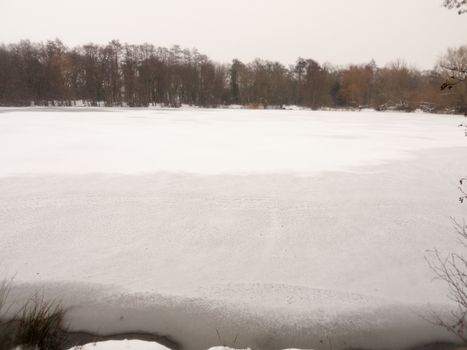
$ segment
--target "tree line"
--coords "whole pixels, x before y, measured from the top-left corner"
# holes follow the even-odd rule
[[[384,67],[378,67],[374,61],[341,67],[330,64],[321,64],[312,59],[299,58],[294,65],[286,66],[279,62],[257,59],[246,64],[235,58],[230,64],[217,63],[195,50],[182,49],[178,45],[171,48],[156,47],[150,44],[136,45],[124,44],[114,40],[105,45],[88,44],[68,49],[59,39],[36,44],[26,40],[17,43],[0,45],[0,106],[55,105],[70,106],[81,100],[87,105],[124,106],[147,106],[158,104],[175,107],[185,104],[206,107],[212,107],[235,104],[256,108],[296,105],[314,109],[327,108],[357,108],[368,107],[378,109],[415,110],[460,112],[465,113],[467,104],[467,89],[466,84],[456,89],[440,91],[440,85],[449,78],[449,68],[455,67],[464,71],[467,67],[467,46],[448,50],[438,66],[432,70],[420,71],[398,60]]]

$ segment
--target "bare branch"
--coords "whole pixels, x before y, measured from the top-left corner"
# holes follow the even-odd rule
[[[467,0],[444,0],[443,6],[449,9],[456,9],[459,15],[467,12]]]
[[[463,342],[467,344],[467,327],[466,323],[467,309],[467,258],[463,255],[459,253],[451,253],[444,257],[436,250],[432,250],[426,258],[428,265],[435,274],[435,278],[446,283],[448,288],[447,297],[457,305],[457,310],[451,312],[451,320],[442,319],[435,312],[433,316],[434,324],[439,325],[458,337]],[[463,248],[467,248],[467,227],[464,220],[461,224],[453,219],[455,229],[460,243]]]

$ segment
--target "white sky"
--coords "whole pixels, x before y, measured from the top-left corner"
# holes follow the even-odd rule
[[[374,58],[379,66],[399,58],[422,69],[432,68],[438,58],[449,47],[467,44],[467,15],[462,16],[441,7],[442,0],[231,0],[14,0],[0,0],[0,42],[6,43],[26,39],[41,41],[58,37],[66,44],[72,46],[89,42],[104,43],[115,38],[123,42],[136,43],[148,42],[160,46],[171,46],[175,44],[189,48],[196,48],[216,61],[227,62],[237,57],[244,61],[249,61],[257,57],[280,61],[285,64],[294,63],[299,56],[337,64],[362,63]]]

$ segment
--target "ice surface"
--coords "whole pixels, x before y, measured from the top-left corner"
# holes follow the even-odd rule
[[[105,112],[100,111],[82,112],[77,108],[74,112],[64,109],[53,112],[47,109],[38,109],[32,112],[4,109],[0,117],[0,176],[43,174],[69,174],[110,173],[130,174],[162,172],[184,172],[198,174],[258,174],[281,173],[307,174],[325,171],[348,170],[359,166],[377,164],[385,161],[408,158],[411,151],[434,148],[463,146],[462,134],[454,127],[455,119],[444,116],[391,114],[339,112],[226,110],[132,110],[118,109]]]
[[[156,332],[191,350],[197,350],[220,344],[216,328],[227,346],[237,337],[237,347],[280,349],[288,347],[328,349],[330,338],[334,348],[369,347],[400,348],[432,340],[449,339],[446,334],[423,319],[431,308],[448,311],[445,286],[435,280],[424,259],[428,250],[437,247],[442,253],[457,249],[451,216],[462,220],[466,209],[458,203],[458,178],[467,174],[467,141],[457,126],[462,118],[454,116],[365,112],[321,112],[299,111],[95,109],[0,109],[0,271],[16,280],[11,297],[19,303],[37,289],[49,297],[60,297],[70,309],[68,316],[72,328],[106,334],[133,331]]]

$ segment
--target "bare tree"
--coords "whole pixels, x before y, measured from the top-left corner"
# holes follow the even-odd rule
[[[463,104],[467,104],[467,92],[465,84],[467,81],[467,46],[462,46],[455,49],[454,48],[448,49],[447,53],[440,60],[439,64],[441,71],[445,78],[445,82],[441,86],[442,91],[446,90],[450,90],[459,84],[459,88],[455,91],[461,94],[465,97],[462,102]]]
[[[438,251],[434,250],[431,258],[427,259],[429,265],[434,272],[437,278],[445,282],[448,288],[448,298],[455,302],[458,307],[451,314],[451,319],[444,319],[435,314],[435,319],[438,325],[444,328],[455,335],[465,344],[467,344],[467,326],[466,322],[467,310],[467,257],[464,255],[467,249],[467,226],[464,220],[461,224],[453,219],[455,229],[457,233],[460,251],[464,253],[451,252],[447,257],[442,257]],[[441,60],[439,65],[447,76],[445,81],[441,86],[441,90],[451,90],[456,86],[462,86],[465,90],[467,79],[467,47],[465,46],[457,50],[453,49],[448,50],[448,53]],[[457,9],[459,14],[467,13],[467,0],[444,0],[444,6],[450,9]],[[467,198],[467,194],[462,185],[467,178],[461,178],[459,189],[461,193],[459,199],[462,204]],[[467,137],[467,128],[465,124],[458,125],[466,128],[465,134]],[[467,95],[464,90],[462,95]]]
[[[444,2],[443,4],[446,8],[451,9],[455,9],[457,10],[459,14],[467,13],[467,0],[444,0]]]
[[[444,257],[435,249],[427,259],[428,264],[435,274],[437,279],[446,282],[448,289],[448,298],[456,303],[457,307],[448,318],[441,318],[438,314],[434,314],[435,323],[458,337],[463,343],[467,343],[467,325],[466,321],[467,313],[467,256],[461,253],[451,253]],[[454,225],[458,236],[459,245],[461,250],[465,251],[467,247],[467,226],[464,221],[462,224],[454,221]]]
[[[137,45],[121,44],[116,39],[105,45],[88,44],[70,49],[57,39],[44,43],[20,42],[16,44],[0,45],[0,105],[71,105],[73,100],[83,100],[92,105],[103,104],[107,106],[147,106],[155,103],[173,106],[184,104],[212,107],[231,103],[252,106],[279,106],[294,104],[315,109],[338,106],[343,107],[369,106],[378,109],[388,105],[394,109],[414,110],[429,105],[432,112],[467,112],[467,84],[461,84],[466,81],[467,57],[466,48],[455,49],[447,53],[439,69],[428,72],[422,72],[400,64],[379,68],[374,61],[366,65],[350,65],[346,67],[337,67],[330,64],[321,64],[311,58],[299,58],[296,64],[288,67],[276,61],[256,59],[248,64],[235,60],[230,64],[215,63],[195,49],[189,50],[175,46],[171,48],[157,47],[150,44]],[[439,87],[444,79],[443,94],[439,94]]]
[[[441,67],[451,73],[441,87],[441,90],[450,89],[459,84],[467,81],[467,46],[463,46],[457,50],[451,49],[449,50],[447,55],[443,58],[440,64]],[[467,0],[444,0],[443,6],[449,9],[456,9],[459,14],[467,13]]]

